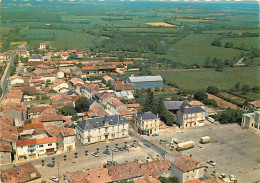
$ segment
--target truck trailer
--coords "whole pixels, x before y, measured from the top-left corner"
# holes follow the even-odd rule
[[[210,139],[211,140],[209,136],[205,136],[200,138],[200,143],[205,144],[206,143],[210,143]]]
[[[178,143],[176,150],[179,151],[180,151],[192,148],[194,147],[194,142],[192,141],[188,141],[186,142]]]

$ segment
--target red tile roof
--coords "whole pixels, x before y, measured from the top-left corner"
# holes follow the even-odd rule
[[[16,167],[14,166],[13,168],[3,171],[2,172],[1,177],[4,183],[20,183],[34,181],[39,178],[41,178],[41,175],[34,166],[30,163]]]
[[[201,168],[205,167],[197,161],[188,156],[187,156],[180,154],[166,154],[166,155],[165,159],[169,161],[171,163],[176,167],[182,171],[182,172],[186,172],[192,170],[200,168]]]
[[[167,160],[159,160],[150,162],[142,164],[141,163],[141,168],[142,170],[145,175],[150,176],[154,173],[163,172],[169,171],[171,167],[169,161]]]
[[[12,146],[11,145],[1,144],[0,145],[0,151],[5,152],[12,152]]]
[[[208,179],[200,181],[199,183],[223,183],[223,181],[221,179],[217,178],[210,178],[212,179]]]
[[[113,81],[115,80],[111,77],[107,75],[106,74],[103,78],[107,83],[109,80]]]
[[[41,112],[49,106],[43,106],[41,107],[35,107],[28,110],[28,113],[34,113]]]
[[[187,181],[184,183],[199,183],[200,181],[200,179],[195,179]]]
[[[57,109],[60,108],[64,107],[65,106],[74,106],[73,102],[64,102],[60,103],[52,104],[53,107]]]
[[[136,108],[140,107],[140,104],[138,103],[134,103],[136,104],[125,104],[126,107],[131,108],[135,108],[136,106]]]
[[[56,142],[56,138],[54,137],[49,137],[47,138],[38,139],[34,139],[20,140],[16,141],[16,146],[22,146],[31,145],[40,144],[51,143]]]
[[[71,79],[68,81],[74,84],[75,84],[79,82],[83,84],[84,84],[84,81],[81,79],[76,77]]]
[[[143,176],[143,173],[138,162],[128,162],[130,163],[121,164],[114,166],[108,167],[108,173],[113,181],[118,181],[127,179],[132,178]]]
[[[260,107],[260,100],[256,101],[248,102],[250,104],[254,105],[256,107]]]
[[[74,130],[70,128],[62,128],[60,131],[61,135],[65,137],[68,136],[74,136],[75,134]]]
[[[95,169],[87,170],[84,172],[78,173],[68,174],[65,176],[69,179],[70,183],[103,183],[112,182],[111,178],[108,173],[108,169],[106,168],[98,168],[100,169]]]
[[[39,122],[40,123],[31,123],[27,124],[24,126],[24,130],[34,129],[39,128],[43,128],[44,124],[43,126],[43,123]]]
[[[108,102],[112,105],[116,107],[118,107],[122,105],[124,105],[121,101],[116,98],[111,98],[106,102]]]
[[[50,136],[55,137],[59,136],[60,134],[61,129],[59,127],[51,125],[52,126],[48,126],[44,127],[44,129]]]
[[[85,66],[81,68],[85,70],[86,69],[98,69],[98,67],[96,66]]]
[[[124,83],[122,84],[116,84],[115,86],[117,91],[121,91],[134,90],[134,88],[132,84],[133,83]]]
[[[99,85],[97,84],[86,84],[82,87],[84,87],[91,91],[99,91]]]

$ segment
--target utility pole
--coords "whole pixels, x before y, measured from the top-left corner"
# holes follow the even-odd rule
[[[59,169],[59,161],[58,164],[58,183],[60,182]]]

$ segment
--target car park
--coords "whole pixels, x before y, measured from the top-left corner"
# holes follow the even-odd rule
[[[124,146],[123,149],[125,150],[129,150],[127,146]]]
[[[97,157],[99,156],[97,152],[95,152],[91,154],[92,156]]]
[[[113,148],[112,151],[114,152],[118,152],[119,151],[118,148]]]
[[[154,134],[151,135],[153,136],[159,136],[159,134],[158,133],[154,133]]]
[[[54,167],[54,164],[52,163],[47,164],[48,167]]]
[[[49,180],[51,180],[55,182],[59,182],[59,179],[57,177],[53,176],[49,178],[51,179]]]
[[[112,166],[113,165],[114,166],[118,164],[116,161],[107,161],[107,165],[106,163],[107,166]]]
[[[216,163],[214,161],[210,160],[208,161],[207,162],[207,163],[213,166],[216,166]]]
[[[102,153],[109,155],[110,155],[110,152],[107,150]]]

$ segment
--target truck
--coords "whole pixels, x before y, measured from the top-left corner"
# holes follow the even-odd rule
[[[179,151],[181,151],[195,147],[194,146],[194,142],[192,141],[188,141],[186,142],[178,143],[176,150]]]
[[[210,139],[211,140],[209,136],[205,136],[200,138],[200,143],[205,144],[206,143],[210,143]]]
[[[175,144],[178,144],[180,141],[175,138],[172,138],[171,142],[170,147],[173,148],[178,145]]]

